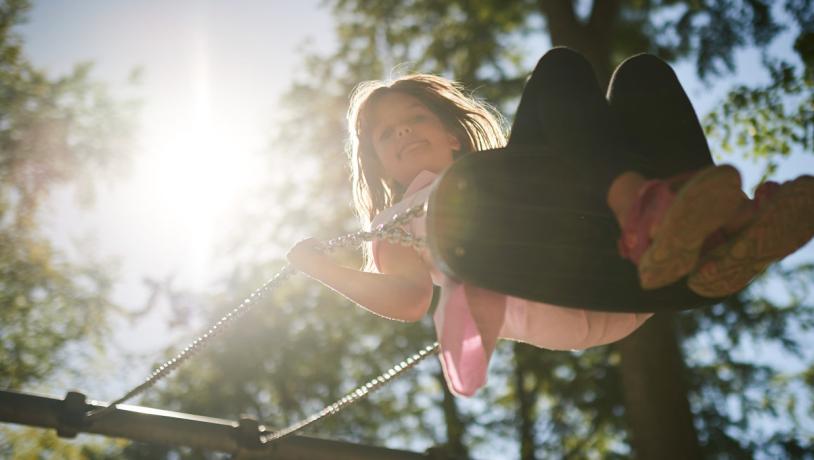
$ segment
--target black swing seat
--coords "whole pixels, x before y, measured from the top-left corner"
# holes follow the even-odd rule
[[[482,287],[514,296],[560,306],[612,312],[651,312],[688,309],[710,305],[722,301],[696,295],[686,287],[685,279],[660,289],[644,290],[640,288],[634,263],[620,257],[617,245],[620,229],[605,200],[607,190],[602,188],[595,165],[586,164],[585,160],[547,153],[543,147],[527,148],[512,147],[478,152],[464,156],[447,169],[436,184],[429,201],[427,220],[427,243],[435,262],[447,275]]]

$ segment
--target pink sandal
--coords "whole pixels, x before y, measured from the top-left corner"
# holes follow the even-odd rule
[[[814,235],[814,176],[802,176],[794,180],[781,184],[769,182],[760,185],[755,193],[754,203],[756,214],[752,221],[724,244],[717,247],[704,256],[701,265],[688,277],[688,285],[691,290],[704,297],[725,297],[743,289],[772,263],[785,257],[806,244]]]
[[[746,198],[741,189],[740,175],[736,169],[727,165],[709,167],[700,171],[681,175],[666,180],[648,181],[640,190],[638,197],[626,219],[619,245],[620,254],[637,264],[640,282],[643,289],[654,289],[671,284],[688,274],[696,265],[702,250],[710,245],[708,240],[717,238],[716,232],[735,215],[739,207]],[[672,190],[679,186],[677,193]]]
[[[620,255],[638,265],[640,259],[652,243],[651,230],[657,223],[661,221],[674,200],[675,196],[666,180],[651,180],[644,183],[638,192],[638,196],[626,217],[621,236],[618,242],[618,248]]]

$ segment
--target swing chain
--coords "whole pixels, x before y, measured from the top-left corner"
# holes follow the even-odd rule
[[[385,240],[389,242],[404,245],[419,250],[425,247],[423,238],[414,236],[401,227],[414,219],[423,216],[426,211],[426,203],[421,203],[393,216],[390,222],[386,224],[382,224],[370,231],[359,231],[332,239],[321,245],[320,249],[327,251],[342,247],[348,247],[357,246],[364,241],[381,240]]]
[[[196,338],[185,348],[174,357],[156,368],[145,381],[132,389],[123,396],[104,407],[87,413],[85,418],[85,422],[90,422],[114,410],[116,406],[142,393],[173,372],[189,359],[203,349],[208,342],[250,309],[273,288],[296,272],[292,266],[287,265],[268,281],[245,298],[239,305],[223,316],[204,333]],[[422,203],[394,216],[391,222],[379,226],[371,232],[360,231],[335,238],[321,245],[322,249],[330,251],[336,248],[354,246],[364,241],[369,241],[375,239],[386,239],[417,248],[423,247],[423,239],[414,237],[400,227],[414,218],[419,217],[425,213],[426,203]]]
[[[322,419],[336,414],[350,405],[366,397],[416,365],[427,357],[438,353],[440,346],[438,342],[434,342],[391,368],[377,377],[351,391],[335,402],[325,407],[320,411],[301,421],[293,424],[285,428],[260,437],[260,443],[265,444],[270,443],[290,435]]]
[[[159,381],[177,369],[186,361],[199,352],[213,338],[218,335],[231,323],[246,312],[270,290],[292,275],[296,271],[288,264],[268,281],[245,298],[239,305],[223,316],[216,322],[210,326],[206,332],[196,338],[173,358],[167,361],[154,370],[145,381],[105,407],[88,413],[86,417],[86,421],[91,421],[113,410],[118,405],[130,399],[152,387]]]

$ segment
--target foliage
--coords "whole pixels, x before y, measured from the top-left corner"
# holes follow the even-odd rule
[[[81,439],[76,443],[68,443],[58,437],[55,431],[36,428],[11,427],[3,426],[0,430],[0,455],[4,458],[12,458],[18,460],[33,460],[57,458],[63,460],[114,460],[126,441],[98,443],[91,439]]]
[[[778,161],[796,151],[810,153],[814,144],[814,79],[810,78],[811,69],[799,69],[790,63],[777,61],[767,63],[770,73],[770,82],[756,87],[740,85],[731,91],[718,109],[708,114],[704,123],[709,137],[719,145],[724,152],[740,151],[748,153],[751,157],[765,161],[764,177],[768,177],[777,170]]]
[[[704,453],[709,458],[755,457],[759,454],[771,458],[811,458],[795,454],[810,448],[812,436],[803,429],[810,421],[810,407],[795,407],[799,398],[810,398],[810,392],[801,389],[805,372],[790,372],[760,357],[764,349],[773,349],[789,361],[798,360],[812,365],[812,356],[807,351],[811,331],[814,327],[814,307],[810,291],[813,266],[807,264],[791,270],[775,267],[769,275],[746,291],[710,309],[683,316],[681,327],[685,332],[692,389],[691,403],[695,412]],[[777,281],[782,280],[788,298],[783,301],[767,297],[765,284],[773,278]]]
[[[94,183],[102,174],[122,169],[129,155],[129,141],[134,103],[115,100],[105,86],[92,80],[90,64],[77,65],[70,74],[54,78],[32,65],[23,52],[22,43],[13,28],[23,21],[30,6],[26,0],[7,0],[0,4],[0,387],[8,389],[28,388],[69,367],[70,346],[102,340],[107,330],[107,314],[110,310],[111,274],[100,264],[93,261],[73,262],[55,248],[41,230],[43,208],[50,194],[61,187],[73,186],[84,203],[92,199]],[[118,449],[114,443],[77,445],[63,442],[52,431],[8,426],[0,428],[0,456],[7,458],[43,458],[92,459],[113,458]]]
[[[92,180],[102,173],[123,165],[129,153],[128,141],[133,105],[115,101],[105,86],[91,80],[89,64],[78,65],[70,75],[54,78],[32,65],[23,53],[21,41],[12,28],[23,21],[29,5],[27,1],[9,0],[0,4],[0,385],[4,388],[16,388],[39,381],[64,364],[60,353],[69,344],[88,339],[105,331],[105,314],[109,306],[110,276],[95,262],[73,263],[54,248],[40,230],[43,204],[51,192],[61,186],[72,185],[80,188],[88,199],[92,191]]]

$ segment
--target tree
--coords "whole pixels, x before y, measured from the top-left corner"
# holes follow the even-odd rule
[[[106,329],[106,316],[111,305],[109,298],[112,279],[99,264],[92,261],[72,262],[55,248],[41,232],[42,205],[52,191],[62,186],[72,185],[78,188],[86,198],[91,196],[93,180],[114,166],[120,167],[129,154],[128,139],[132,107],[127,103],[115,101],[104,86],[91,80],[89,64],[78,65],[70,75],[54,78],[32,65],[23,53],[22,42],[13,30],[25,17],[30,5],[25,0],[8,0],[0,4],[0,387],[18,389],[41,382],[64,364],[64,353],[69,345],[101,339]],[[0,453],[10,447],[4,444]]]
[[[29,6],[27,1],[9,0],[0,6],[0,153],[0,265],[3,275],[1,322],[4,340],[2,349],[2,386],[17,389],[23,384],[46,376],[58,361],[54,355],[69,342],[84,338],[92,331],[102,331],[111,280],[95,264],[79,265],[70,263],[39,232],[41,205],[55,188],[69,184],[77,185],[86,199],[90,197],[94,175],[122,166],[129,153],[128,139],[132,106],[114,101],[104,86],[90,79],[91,65],[79,64],[69,76],[53,78],[33,66],[24,56],[20,39],[13,31],[13,27],[23,21]],[[32,334],[38,334],[38,340],[30,340]]]
[[[42,231],[42,207],[51,193],[61,187],[73,186],[78,192],[78,197],[87,203],[92,199],[93,185],[102,175],[125,165],[130,152],[129,142],[134,103],[114,99],[105,86],[92,80],[90,64],[79,64],[68,76],[52,77],[30,63],[23,52],[23,43],[13,28],[24,21],[31,4],[24,0],[6,0],[0,6],[0,386],[7,389],[25,389],[44,382],[56,372],[68,370],[68,357],[82,350],[78,345],[100,344],[106,336],[108,315],[114,305],[109,301],[112,278],[102,265],[92,260],[72,261],[54,247]],[[91,444],[76,446],[58,442],[54,434],[31,428],[1,427],[0,432],[0,456],[14,458],[43,455],[75,459],[93,457],[111,447]]]
[[[786,149],[811,146],[811,29],[814,19],[811,1],[787,0],[781,8],[760,0],[540,2],[524,1],[470,0],[465,2],[337,0],[330,2],[337,24],[338,46],[333,55],[308,55],[305,74],[288,92],[289,117],[280,125],[270,168],[278,174],[268,193],[280,208],[252,217],[252,222],[270,222],[257,240],[244,240],[239,261],[255,267],[237,270],[217,301],[214,318],[275,270],[282,261],[257,258],[247,250],[272,241],[283,248],[299,235],[330,236],[357,228],[345,205],[349,200],[346,169],[340,167],[347,95],[358,81],[387,77],[394,65],[408,61],[415,70],[451,76],[510,114],[536,52],[530,44],[544,41],[576,47],[591,59],[600,82],[607,82],[613,65],[635,52],[651,51],[671,61],[692,59],[700,77],[711,80],[735,70],[734,52],[749,46],[765,51],[781,31],[778,17],[792,23],[798,36],[795,49],[804,63],[770,63],[772,82],[765,87],[737,87],[706,121],[709,134],[746,155],[776,155]],[[795,423],[771,427],[769,436],[752,436],[763,429],[752,422],[756,416],[772,418],[797,417],[795,384],[805,376],[776,380],[776,369],[738,355],[738,349],[748,343],[772,344],[792,353],[801,353],[803,342],[793,331],[811,329],[810,266],[773,272],[787,286],[788,300],[769,299],[759,284],[713,308],[676,316],[658,315],[640,331],[618,345],[576,353],[546,352],[522,345],[502,344],[494,361],[490,385],[472,402],[452,401],[438,382],[438,367],[425,366],[403,382],[312,430],[313,434],[417,447],[445,443],[449,452],[465,457],[505,438],[517,446],[517,457],[528,459],[545,457],[656,458],[802,457],[812,440],[801,437]],[[302,417],[388,366],[432,336],[428,322],[410,326],[385,323],[354,308],[312,283],[296,283],[278,291],[265,312],[238,326],[241,333],[224,338],[230,345],[206,353],[152,400],[179,409],[229,417],[247,411],[276,427]],[[777,101],[799,102],[797,111],[785,112]],[[139,458],[141,447],[133,447],[129,454]],[[317,363],[340,364],[316,368]]]

